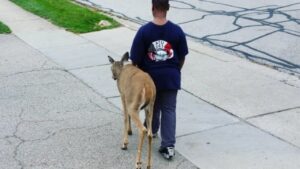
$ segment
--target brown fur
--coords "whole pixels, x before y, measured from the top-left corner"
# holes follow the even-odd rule
[[[146,133],[148,137],[148,156],[147,169],[150,169],[152,161],[151,159],[152,141],[152,125],[153,109],[156,95],[156,91],[154,83],[150,76],[135,66],[131,64],[124,65],[124,62],[128,60],[130,54],[125,53],[121,60],[122,61],[114,61],[110,56],[109,59],[112,64],[111,68],[113,75],[113,79],[117,80],[117,85],[121,96],[124,112],[124,137],[122,147],[123,151],[127,149],[128,141],[128,134],[132,135],[131,124],[131,119],[133,120],[137,127],[139,131],[139,140],[137,156],[136,161],[136,168],[139,169],[141,168],[141,157],[142,147]],[[140,109],[144,109],[145,111],[146,122],[148,129],[145,128],[139,117],[139,113]]]

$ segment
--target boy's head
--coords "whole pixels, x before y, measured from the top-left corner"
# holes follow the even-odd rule
[[[169,4],[169,0],[152,0],[152,10],[155,11],[162,12],[166,12],[168,11],[170,6]]]

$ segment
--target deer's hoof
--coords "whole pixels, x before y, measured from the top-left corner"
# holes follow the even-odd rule
[[[124,145],[120,148],[123,150],[127,150],[128,148],[127,149],[127,144],[122,144]]]
[[[147,169],[151,169],[151,166],[147,166]]]
[[[128,131],[128,135],[132,135],[132,131],[130,131],[132,130]]]
[[[142,167],[142,162],[137,162],[136,165],[136,169],[141,169]]]

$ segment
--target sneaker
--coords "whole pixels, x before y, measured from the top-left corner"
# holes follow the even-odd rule
[[[170,160],[175,156],[175,151],[174,147],[168,147],[162,148],[162,146],[159,150],[159,151],[165,159]]]

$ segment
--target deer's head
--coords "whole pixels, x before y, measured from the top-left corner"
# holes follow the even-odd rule
[[[112,77],[115,81],[116,80],[119,78],[121,72],[124,65],[124,62],[127,61],[128,61],[129,57],[129,53],[127,52],[121,57],[123,58],[119,61],[115,61],[112,57],[108,56],[108,58],[111,64],[112,64],[111,69],[112,73]]]

